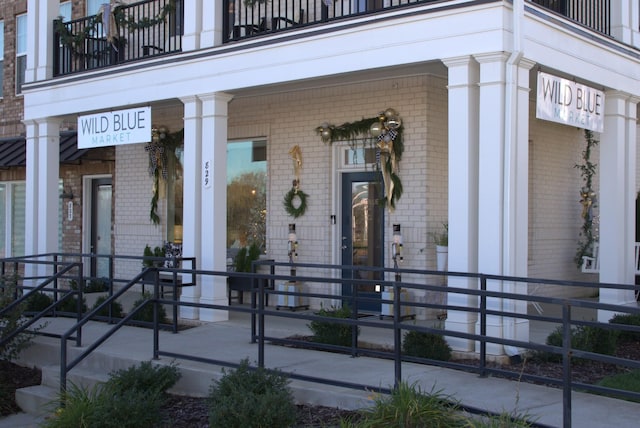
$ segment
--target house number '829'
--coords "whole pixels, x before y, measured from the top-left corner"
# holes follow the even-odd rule
[[[203,162],[203,187],[206,188],[210,188],[211,186],[211,164],[210,160],[207,160]]]

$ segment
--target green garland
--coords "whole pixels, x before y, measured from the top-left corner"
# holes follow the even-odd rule
[[[284,199],[283,204],[287,213],[292,217],[297,218],[301,216],[305,213],[307,206],[307,199],[308,195],[301,190],[294,187],[292,187],[289,192],[285,195]],[[295,198],[299,199],[299,204],[296,208],[293,203]]]
[[[353,148],[356,140],[367,141],[373,146],[377,140],[370,135],[370,127],[375,123],[381,121],[380,115],[370,118],[364,118],[358,121],[352,122],[346,122],[339,126],[328,124],[323,124],[315,129],[316,133],[321,136],[322,140],[326,143],[331,144],[338,141],[347,141]],[[393,170],[393,163],[389,155],[382,166],[389,174],[394,185],[390,201],[391,208],[394,209],[397,202],[403,194],[403,187],[401,179]],[[396,162],[400,162],[404,151],[403,132],[403,127],[402,125],[396,129],[397,135],[393,142],[393,150],[396,158]],[[386,206],[387,202],[387,198],[383,197],[378,200],[382,206]]]
[[[153,178],[153,188],[150,206],[150,221],[156,225],[160,223],[160,217],[157,212],[159,199],[160,177],[167,179],[168,175],[167,165],[170,157],[173,157],[173,164],[177,167],[181,164],[175,154],[175,150],[183,143],[184,135],[183,129],[174,133],[167,132],[165,137],[156,143],[151,142],[147,144],[145,148],[149,154],[149,173]],[[154,161],[152,157],[156,155],[154,148],[159,148],[159,160]],[[171,174],[175,174],[174,170]]]
[[[583,164],[575,164],[573,167],[579,169],[584,185],[581,191],[582,198],[589,197],[594,193],[592,187],[597,165],[591,161],[591,151],[599,142],[594,136],[593,132],[585,129],[584,133],[586,142],[586,149],[582,152]],[[594,231],[594,219],[592,214],[588,213],[588,215],[583,215],[583,223],[580,234],[581,238],[578,243],[576,255],[574,260],[579,269],[583,264],[582,256],[593,256],[593,245],[598,239],[597,235]],[[590,200],[592,209],[595,205],[595,200]]]
[[[95,57],[99,54],[90,53],[86,53],[85,44],[85,39],[93,37],[100,32],[98,30],[98,25],[102,23],[102,13],[98,13],[88,19],[85,27],[77,34],[72,34],[66,24],[59,18],[54,21],[54,27],[55,31],[59,36],[61,44],[71,49],[74,55],[81,57]],[[151,27],[158,24],[166,22],[166,16],[175,10],[175,0],[172,0],[165,4],[156,16],[152,18],[144,17],[139,20],[135,20],[130,16],[125,16],[125,8],[121,6],[116,7],[112,13],[116,22],[118,28],[126,29],[130,32]]]

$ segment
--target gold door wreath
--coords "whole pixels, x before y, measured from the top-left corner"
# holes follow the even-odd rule
[[[294,163],[294,171],[295,179],[293,180],[292,187],[286,195],[283,202],[285,209],[290,216],[297,218],[301,216],[305,213],[307,206],[307,194],[300,189],[300,175],[303,163],[301,150],[299,146],[297,144],[288,151]]]

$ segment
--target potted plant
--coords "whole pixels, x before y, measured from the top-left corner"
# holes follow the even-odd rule
[[[437,233],[433,233],[431,235],[436,246],[437,266],[437,271],[443,271],[447,270],[448,248],[448,223],[443,223],[443,230]]]
[[[243,272],[250,273],[252,270],[252,262],[258,260],[261,252],[259,247],[256,243],[252,243],[249,247],[242,247],[238,252],[234,258],[233,269],[234,272]],[[243,302],[242,293],[245,291],[250,291],[252,287],[252,278],[246,277],[229,276],[228,279],[229,291],[233,290],[239,292],[238,299],[241,304]]]
[[[144,268],[155,267],[160,267],[164,262],[165,252],[163,247],[157,246],[152,249],[147,243],[143,252],[143,259],[142,263]],[[163,258],[163,260],[159,260],[159,258]]]

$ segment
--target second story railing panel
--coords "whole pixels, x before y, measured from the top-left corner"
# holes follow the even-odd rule
[[[108,66],[174,52],[181,51],[183,27],[183,0],[147,0],[115,7],[112,11],[106,4],[97,15],[65,22],[57,20],[54,24],[54,75],[61,75]]]
[[[331,21],[347,17],[373,13],[383,10],[419,3],[431,3],[439,0],[225,0],[224,3],[227,16],[224,27],[224,41],[238,40],[257,35],[280,30]]]
[[[576,22],[603,34],[610,35],[611,25],[611,0],[529,0],[533,3],[558,13]]]

